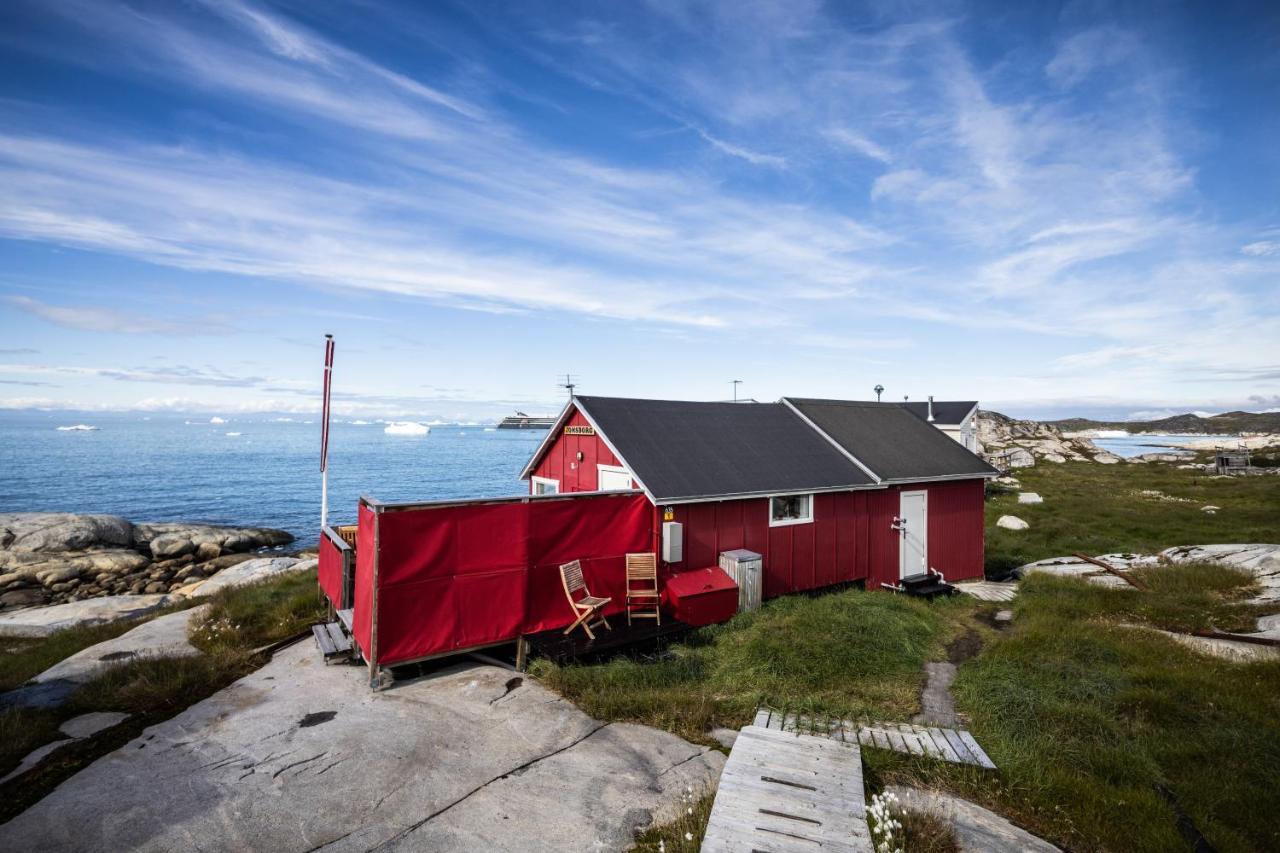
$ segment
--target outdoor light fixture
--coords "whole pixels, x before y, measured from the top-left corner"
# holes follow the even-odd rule
[[[877,384],[873,389],[876,394],[877,398],[877,402],[880,402],[882,392],[884,391],[884,387],[880,384]]]
[[[583,451],[579,450],[576,454],[576,460],[581,463],[584,459],[584,455]]]

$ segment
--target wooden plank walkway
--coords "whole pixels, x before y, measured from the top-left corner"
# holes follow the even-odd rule
[[[784,714],[762,707],[757,712],[753,725],[772,730],[803,733],[876,748],[888,749],[910,754],[923,755],[953,763],[968,764],[996,770],[995,765],[967,731],[920,726],[911,724],[875,723],[861,725],[848,721],[833,719],[819,721],[793,714]]]
[[[959,591],[984,601],[1000,602],[1011,601],[1016,597],[1018,585],[1016,582],[974,581],[970,582],[956,582],[952,585]]]
[[[858,744],[752,726],[741,729],[723,770],[701,849],[705,853],[756,851],[763,853],[869,853],[873,848],[865,816],[865,797],[860,750]]]

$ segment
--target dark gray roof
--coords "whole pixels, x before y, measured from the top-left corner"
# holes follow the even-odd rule
[[[978,406],[977,401],[934,401],[933,406],[934,423],[952,425],[961,423],[966,416]],[[928,402],[905,401],[897,405],[906,409],[921,419],[927,421],[928,415]]]
[[[994,469],[957,442],[906,409],[903,404],[811,399],[784,398],[819,429],[884,480],[913,480],[946,477],[982,476],[996,473]]]
[[[777,403],[686,402],[585,396],[575,398],[579,406],[594,423],[657,502],[704,497],[791,492],[874,485],[874,480],[785,406]]]

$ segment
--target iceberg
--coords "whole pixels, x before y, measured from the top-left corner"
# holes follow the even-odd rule
[[[391,435],[416,436],[427,435],[430,430],[429,426],[415,422],[391,422],[384,429],[384,433]]]
[[[99,427],[83,424],[75,424],[77,425],[55,427],[57,431],[97,431]]]
[[[243,434],[240,432],[226,432],[225,435],[231,437],[241,436]]]
[[[218,416],[214,416],[209,419],[209,424],[225,424],[226,420]]]

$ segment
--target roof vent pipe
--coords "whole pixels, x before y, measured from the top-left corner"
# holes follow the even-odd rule
[[[934,420],[933,407],[933,396],[929,394],[928,398],[927,421],[932,423],[935,419]]]

